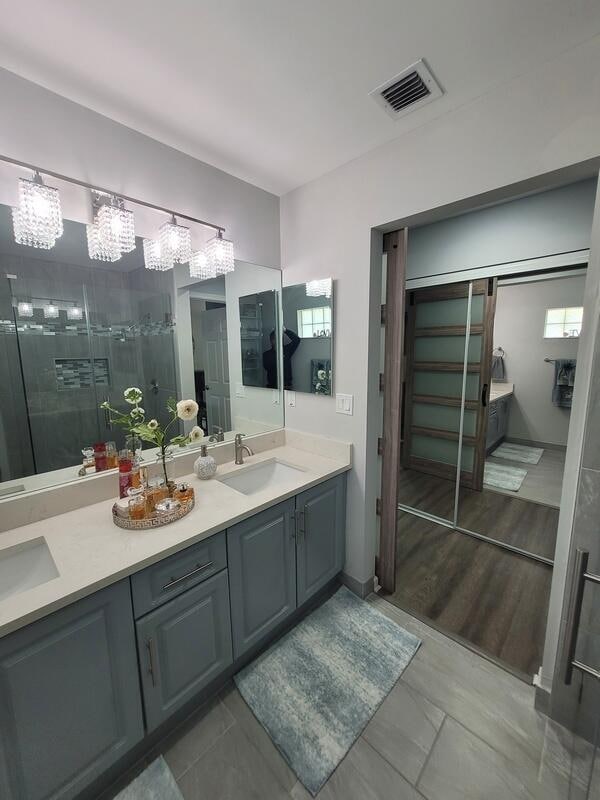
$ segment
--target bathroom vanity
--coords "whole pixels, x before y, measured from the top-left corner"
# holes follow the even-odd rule
[[[215,479],[196,483],[196,508],[186,517],[164,529],[137,532],[120,530],[111,524],[109,500],[0,534],[0,564],[34,549],[37,561],[50,558],[56,571],[49,579],[41,565],[40,582],[0,598],[0,797],[10,800],[76,797],[122,761],[147,747],[201,699],[211,693],[295,619],[341,572],[344,560],[346,471],[350,468],[350,447],[336,442],[328,456],[286,445],[250,457],[244,466],[222,465]]]
[[[510,406],[511,401],[514,391],[514,387],[512,383],[506,383],[492,382],[489,398],[488,413],[488,421],[486,439],[486,452],[489,453],[499,445],[507,435]]]

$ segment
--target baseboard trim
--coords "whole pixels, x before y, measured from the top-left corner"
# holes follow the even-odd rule
[[[550,708],[550,699],[551,697],[550,692],[538,685],[535,685],[534,704],[535,709],[546,716],[549,716]]]
[[[551,443],[534,440],[522,439],[515,437],[504,437],[504,442],[520,445],[560,451],[562,452],[566,452],[566,446],[558,443]]]
[[[374,591],[374,577],[372,577],[363,582],[360,581],[346,573],[342,573],[341,576],[342,583],[354,593],[362,599],[364,599]]]

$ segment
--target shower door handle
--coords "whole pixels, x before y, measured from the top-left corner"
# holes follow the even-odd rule
[[[482,390],[481,399],[482,407],[486,407],[487,405],[487,399],[488,385],[489,384],[485,383]]]
[[[105,426],[110,430],[112,430],[112,420],[110,411],[108,408],[104,408]],[[109,396],[104,396],[104,402],[107,403],[109,402]]]

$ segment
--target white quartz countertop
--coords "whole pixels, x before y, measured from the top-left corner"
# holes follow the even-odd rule
[[[0,637],[121,579],[304,490],[351,468],[350,448],[346,457],[340,457],[340,448],[335,448],[336,458],[331,458],[286,444],[245,458],[246,466],[275,458],[302,470],[277,487],[263,489],[251,495],[244,495],[214,478],[204,482],[191,475],[181,479],[191,484],[195,491],[195,508],[184,518],[162,528],[138,531],[123,530],[113,524],[111,511],[114,500],[101,502],[0,533],[0,559],[3,549],[44,536],[60,577],[0,600]],[[245,468],[229,463],[219,466],[217,476],[224,476]]]
[[[501,398],[509,396],[514,394],[514,384],[510,383],[496,382],[491,382],[489,401],[493,402]]]

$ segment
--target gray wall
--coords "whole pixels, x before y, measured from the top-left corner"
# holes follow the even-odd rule
[[[575,251],[589,248],[596,184],[596,180],[586,180],[574,184],[466,214],[410,230],[408,242],[408,278],[417,278]]]
[[[506,379],[516,386],[511,403],[508,432],[510,438],[529,440],[566,446],[570,417],[570,409],[558,408],[552,404],[551,399],[554,371],[553,365],[544,362],[544,358],[576,358],[579,339],[543,339],[545,309],[583,305],[585,276],[574,277],[500,286],[498,290],[494,332],[494,347],[501,346],[505,352]]]

